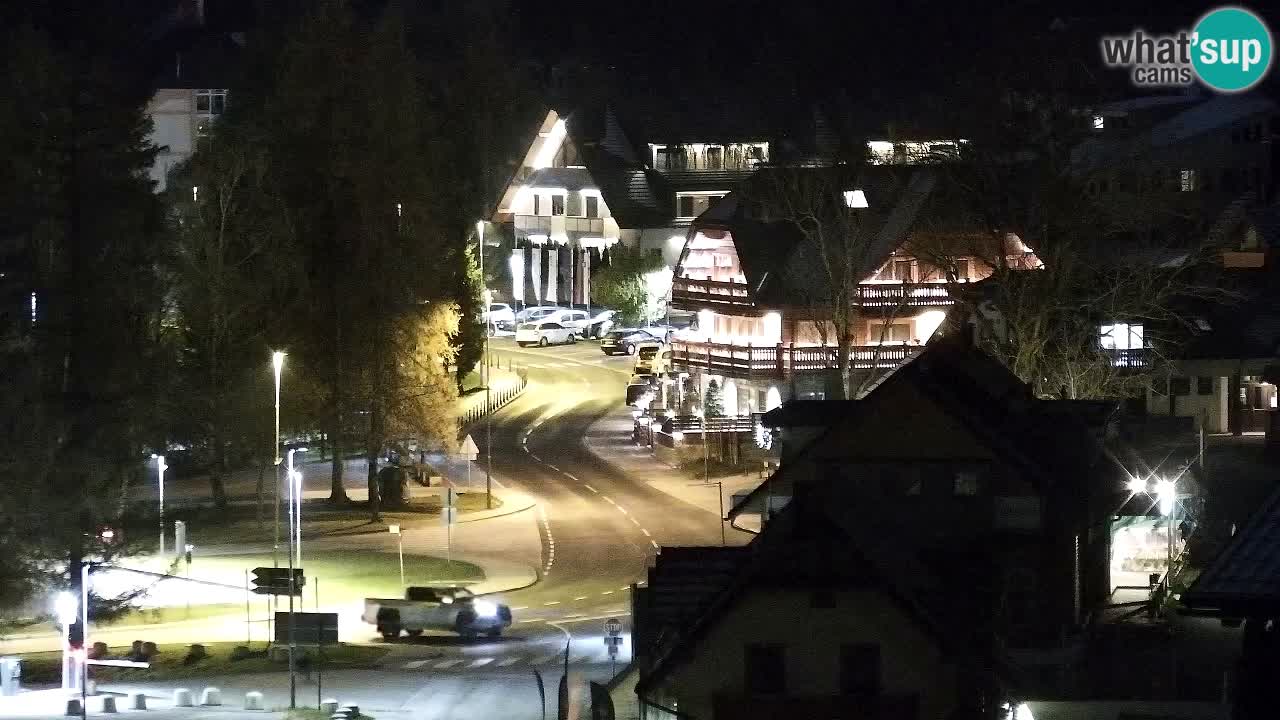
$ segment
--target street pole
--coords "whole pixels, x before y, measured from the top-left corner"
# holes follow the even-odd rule
[[[486,509],[492,509],[491,447],[492,439],[490,380],[490,374],[488,369],[489,349],[489,329],[486,322],[483,351],[485,361],[482,365],[482,381],[485,391],[486,455]],[[484,260],[483,221],[478,221],[477,226],[479,241],[480,266],[482,287],[482,298],[487,314],[489,301],[486,278],[484,272]],[[471,469],[468,463],[468,475]]]
[[[81,705],[81,714],[82,720],[87,717],[87,654],[90,646],[88,632],[89,562],[83,562],[81,566],[81,608],[82,642],[79,673],[80,677]]]
[[[280,398],[281,376],[285,353],[276,351],[271,354],[274,374],[274,432],[272,441],[274,457],[273,462],[275,477],[275,504],[273,546],[273,567],[279,568],[278,558],[280,521],[280,508],[281,494],[279,469],[282,459],[280,455]]]
[[[159,553],[162,559],[165,555],[165,538],[166,528],[164,518],[164,475],[167,468],[165,455],[154,455],[157,461],[158,479],[159,511],[160,540],[159,549]]]
[[[722,481],[717,481],[716,483],[718,491],[719,501],[719,521],[722,547],[726,545],[725,521],[723,489],[723,485]]]
[[[398,534],[398,544],[399,566],[402,589],[405,585],[405,579],[403,555],[403,547],[402,534]]]
[[[289,581],[288,636],[289,643],[288,660],[290,696],[290,709],[296,708],[296,676],[295,653],[296,649],[295,638],[294,596],[296,590],[295,586],[292,523],[292,502],[290,502],[290,533],[288,537],[289,545],[287,554],[288,558]]]

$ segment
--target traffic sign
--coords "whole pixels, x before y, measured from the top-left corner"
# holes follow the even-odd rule
[[[604,630],[607,635],[612,636],[617,636],[622,634],[624,628],[622,621],[616,618],[609,618],[604,623]]]
[[[470,461],[474,461],[478,455],[478,447],[472,438],[468,433],[465,437],[459,449],[459,455],[465,456]]]
[[[265,595],[290,595],[301,596],[305,580],[304,571],[300,568],[293,570],[293,582],[290,584],[290,570],[286,568],[259,567],[253,569],[253,581],[255,586],[252,591],[256,594]]]
[[[401,531],[400,530],[400,526],[397,524],[392,524],[388,526],[389,533],[399,535]]]

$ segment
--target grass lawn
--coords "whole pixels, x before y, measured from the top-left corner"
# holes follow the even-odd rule
[[[235,613],[243,614],[245,605],[224,603],[215,604],[194,605],[190,607],[172,607],[135,609],[106,624],[113,626],[124,626],[154,624],[195,620]]]
[[[303,504],[303,540],[319,537],[386,531],[387,524],[408,524],[430,517],[438,517],[441,509],[440,497],[414,499],[407,507],[382,511],[382,523],[372,523],[363,504],[354,504],[337,508],[328,506],[325,501],[309,501]],[[273,540],[274,517],[269,506],[264,513],[264,521],[259,525],[255,508],[251,505],[232,505],[220,512],[211,507],[191,508],[177,512],[175,518],[187,522],[189,540],[199,548],[224,544],[267,543]],[[456,504],[459,512],[466,513],[486,509],[485,493],[458,493]],[[500,496],[494,495],[493,508],[500,508],[502,504]]]
[[[321,604],[350,601],[367,597],[402,597],[403,591],[400,581],[398,554],[362,550],[343,550],[307,552],[304,544],[303,563],[307,580],[303,594],[305,603],[310,605],[314,600],[318,582]],[[405,583],[412,585],[432,584],[446,581],[475,582],[485,579],[479,567],[463,562],[448,563],[443,558],[405,555]],[[204,556],[196,559],[201,576],[212,578],[239,578],[238,582],[243,582],[244,570],[273,564],[270,553],[258,554]]]
[[[287,670],[287,656],[279,653],[276,660],[267,658],[266,643],[253,643],[248,646],[251,656],[236,660],[231,659],[233,648],[246,644],[242,642],[217,642],[204,644],[208,656],[200,660],[188,663],[187,658],[190,646],[186,644],[161,644],[148,669],[130,668],[90,667],[91,678],[101,681],[139,680],[160,681],[190,677],[252,673]],[[386,648],[374,646],[339,645],[324,647],[324,669],[356,669],[373,667],[387,652]],[[60,652],[44,652],[23,655],[23,680],[33,684],[58,682],[60,677]],[[110,656],[123,658],[131,649],[127,646],[110,648]],[[314,656],[315,648],[307,648],[305,652]]]

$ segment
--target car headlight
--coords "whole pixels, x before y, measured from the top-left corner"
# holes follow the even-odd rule
[[[495,617],[497,614],[497,605],[493,602],[478,600],[473,603],[473,607],[478,617],[486,618]]]

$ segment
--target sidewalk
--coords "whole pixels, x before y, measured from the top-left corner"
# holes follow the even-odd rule
[[[633,418],[629,407],[617,408],[593,424],[583,439],[584,446],[603,461],[634,478],[677,499],[713,514],[720,513],[720,500],[717,496],[715,482],[705,485],[685,475],[677,468],[657,460],[649,449],[635,444],[632,439]],[[735,494],[751,491],[764,480],[754,475],[734,475],[719,478],[723,491],[724,512],[729,512]]]

